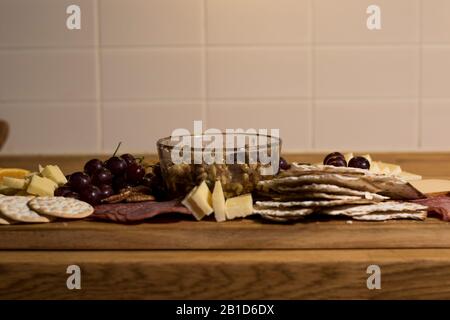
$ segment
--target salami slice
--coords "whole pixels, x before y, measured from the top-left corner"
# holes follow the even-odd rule
[[[428,198],[415,200],[412,202],[418,203],[422,205],[424,205],[428,207],[428,211],[436,213],[440,216],[442,220],[446,221],[450,221],[450,197],[445,195],[441,195],[441,196],[430,197]]]
[[[190,214],[192,213],[177,200],[172,200],[170,201],[159,202],[151,201],[132,203],[126,203],[104,204],[96,206],[95,211],[92,217],[98,219],[124,223],[137,222],[165,213],[173,213]]]

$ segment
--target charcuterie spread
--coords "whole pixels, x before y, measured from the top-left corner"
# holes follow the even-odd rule
[[[63,219],[83,219],[130,223],[142,222],[162,214],[166,215],[177,214],[200,221],[206,219],[221,222],[249,217],[275,223],[291,223],[314,219],[350,219],[362,221],[381,221],[399,219],[425,220],[428,213],[433,212],[445,221],[450,219],[450,198],[446,194],[445,182],[440,181],[438,193],[419,175],[403,171],[399,165],[372,160],[370,155],[357,155],[334,152],[327,155],[321,163],[289,163],[278,154],[275,172],[264,173],[268,164],[260,161],[251,162],[251,148],[246,147],[233,153],[236,159],[242,154],[242,161],[228,163],[224,161],[225,155],[217,161],[209,162],[180,163],[173,160],[173,145],[167,144],[167,138],[158,141],[159,162],[149,163],[130,154],[116,155],[117,151],[108,160],[92,159],[85,163],[84,170],[65,175],[57,165],[38,166],[37,172],[14,168],[0,169],[0,225],[19,223],[47,223]],[[279,149],[278,140],[272,139],[267,148],[275,146]]]

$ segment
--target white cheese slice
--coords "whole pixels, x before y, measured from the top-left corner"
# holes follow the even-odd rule
[[[251,194],[243,195],[227,199],[226,202],[226,216],[228,220],[243,217],[250,216],[253,212],[253,202]]]
[[[226,210],[225,199],[222,186],[220,181],[218,179],[215,183],[214,189],[212,195],[212,206],[213,208],[216,221],[221,222],[226,221]]]
[[[53,196],[55,190],[58,186],[55,182],[47,178],[43,177],[39,177],[38,175],[34,175],[31,180],[30,184],[28,185],[27,192],[34,195],[41,196]]]
[[[53,181],[59,185],[63,185],[63,184],[67,183],[67,180],[60,168],[56,165],[48,165],[40,171],[42,176],[52,180]]]
[[[203,181],[200,185],[196,187],[186,196],[182,202],[182,204],[188,208],[193,214],[197,220],[201,220],[204,216],[209,215],[213,212],[212,203],[212,196],[210,191],[205,181]]]

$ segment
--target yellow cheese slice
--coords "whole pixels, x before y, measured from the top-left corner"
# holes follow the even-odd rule
[[[57,165],[48,165],[40,171],[42,176],[52,180],[53,181],[59,185],[62,185],[68,182],[65,176],[61,170]]]
[[[250,216],[253,212],[253,202],[251,194],[243,195],[227,199],[226,202],[226,214],[227,220],[243,217]]]
[[[213,212],[212,203],[212,196],[210,191],[205,181],[203,181],[200,185],[196,187],[186,196],[182,202],[182,204],[188,208],[192,212],[194,216],[197,220],[201,220],[204,216],[209,215]]]
[[[218,179],[215,183],[214,189],[212,195],[212,206],[213,208],[216,221],[221,222],[226,221],[226,212],[225,199],[222,186],[220,181]]]
[[[54,194],[55,189],[58,187],[56,183],[49,179],[44,177],[39,177],[38,175],[34,175],[31,179],[29,186],[28,184],[27,192],[30,194],[41,196],[53,196]]]
[[[414,186],[416,189],[425,194],[436,193],[443,193],[450,192],[450,180],[432,179],[422,179],[424,180],[410,181],[410,184]]]

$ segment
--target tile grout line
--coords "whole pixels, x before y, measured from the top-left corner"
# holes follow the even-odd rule
[[[259,44],[222,44],[218,45],[214,44],[210,44],[207,46],[211,49],[227,50],[225,49],[265,49],[282,50],[288,48],[304,48],[313,45],[320,48],[324,48],[328,49],[333,48],[339,49],[356,48],[370,48],[385,47],[389,48],[410,47],[415,47],[418,45],[422,45],[425,47],[450,48],[450,43],[428,43],[414,42],[402,43],[398,42],[394,43],[325,43],[315,43],[310,41],[309,42],[294,44],[279,44],[275,43]],[[187,44],[183,45],[172,45],[156,44],[154,45],[105,45],[101,47],[105,50],[173,50],[196,49],[203,49],[204,45]],[[75,47],[67,46],[16,46],[4,47],[0,46],[0,52],[19,51],[45,51],[56,50],[67,51],[96,49],[97,45],[80,45]]]
[[[96,0],[94,8],[96,12],[95,11],[96,22],[94,26],[95,38],[97,44],[96,49],[95,55],[96,65],[96,94],[98,102],[97,103],[97,146],[98,152],[103,152],[103,146],[104,142],[103,133],[103,103],[102,99],[101,78],[101,56],[100,33],[100,9],[99,0]]]
[[[316,146],[315,140],[316,112],[316,97],[315,90],[316,92],[315,83],[315,68],[316,56],[314,30],[314,0],[309,0],[309,8],[308,23],[310,42],[311,42],[309,51],[310,53],[309,79],[310,83],[310,118],[309,129],[310,137],[309,146],[311,150],[315,150]]]
[[[417,131],[416,135],[417,143],[417,147],[420,151],[423,148],[422,143],[422,118],[423,112],[422,99],[423,73],[422,69],[423,65],[423,0],[419,0],[419,11],[418,15],[419,25],[419,33],[418,66],[418,94],[417,117],[416,121],[417,127]]]
[[[405,96],[393,97],[366,96],[358,97],[338,97],[316,98],[306,96],[302,97],[251,97],[215,98],[208,99],[209,102],[240,102],[244,103],[249,102],[301,102],[314,100],[316,102],[332,102],[336,101],[341,102],[364,102],[368,101],[387,102],[412,101],[417,101],[417,95],[410,97]],[[0,104],[9,104],[28,103],[32,104],[39,103],[94,103],[96,104],[101,102],[116,103],[173,103],[177,104],[190,103],[200,103],[205,100],[202,98],[178,98],[174,99],[168,98],[153,98],[133,99],[129,98],[123,99],[97,99],[93,100],[87,99],[42,99],[38,98],[34,99],[0,99]],[[427,97],[425,100],[435,102],[450,102],[450,97]]]
[[[208,109],[209,105],[208,94],[208,58],[207,35],[207,0],[203,0],[202,11],[203,9],[202,16],[203,20],[202,29],[202,49],[203,53],[202,58],[202,68],[203,66],[202,83],[203,96],[202,103],[202,113],[203,129],[207,128],[208,125],[207,120]]]

